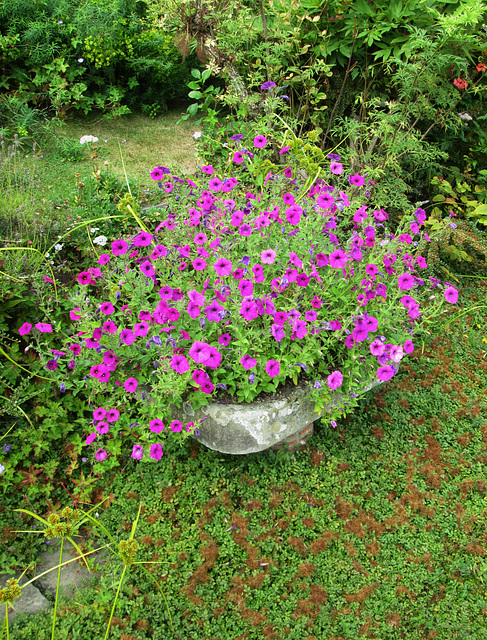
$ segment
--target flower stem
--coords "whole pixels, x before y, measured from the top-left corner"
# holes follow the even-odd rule
[[[117,591],[111,612],[106,631],[105,635],[104,640],[107,640],[108,635],[110,630],[111,624],[112,619],[115,611],[117,601],[119,594],[123,581],[127,566],[125,565],[121,576]]]
[[[62,558],[63,552],[64,538],[61,539],[60,554],[57,581],[56,590],[56,594],[54,606],[53,619],[52,629],[51,640],[54,640],[54,636],[56,619],[57,608],[59,593],[60,578],[61,572]]]

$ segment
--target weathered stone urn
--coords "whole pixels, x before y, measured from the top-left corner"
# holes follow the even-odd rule
[[[269,400],[238,404],[228,404],[213,402],[194,411],[189,402],[173,410],[173,419],[179,419],[184,424],[190,421],[196,423],[202,420],[198,426],[200,433],[197,440],[209,448],[223,453],[242,455],[261,451],[271,448],[287,448],[294,450],[305,443],[306,439],[313,433],[313,422],[320,418],[320,414],[314,411],[315,403],[309,396],[310,387],[295,387],[277,394]],[[358,388],[360,395],[381,384],[380,380],[372,380]],[[336,391],[322,415],[326,415],[328,408],[333,408],[344,396]]]

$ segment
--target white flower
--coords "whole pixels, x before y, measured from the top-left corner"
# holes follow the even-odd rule
[[[57,251],[60,251],[62,249],[63,245],[64,244],[57,243],[59,244],[54,245],[54,249]]]
[[[460,119],[467,121],[473,120],[472,116],[471,116],[467,113],[460,113],[457,115],[461,118]]]
[[[101,235],[93,239],[93,243],[104,247],[107,242],[107,238],[105,236]]]
[[[90,135],[85,135],[80,138],[80,144],[89,143],[89,142],[94,143],[98,142],[98,138],[94,136]]]
[[[201,137],[202,136],[202,132],[201,131],[197,131],[193,133],[193,137],[195,140]]]
[[[93,233],[94,233],[94,232],[99,230],[99,228],[90,228],[90,232]]]
[[[47,258],[51,256],[50,255],[49,253],[45,253],[45,257]]]
[[[84,58],[78,58],[78,62],[81,63],[83,63],[84,62]]]

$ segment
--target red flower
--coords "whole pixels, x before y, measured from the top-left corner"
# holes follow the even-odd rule
[[[464,89],[466,89],[468,86],[468,82],[460,78],[456,78],[453,82],[454,86],[461,90]]]
[[[477,67],[476,68],[478,72],[485,72],[487,69],[487,67],[485,63],[478,63]]]

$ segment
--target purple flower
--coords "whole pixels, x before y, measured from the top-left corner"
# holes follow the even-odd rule
[[[451,303],[452,304],[456,304],[456,303],[458,299],[458,292],[453,286],[449,286],[444,292],[444,296],[447,302]]]
[[[107,453],[106,450],[102,449],[100,449],[96,451],[95,456],[96,460],[102,462],[100,461],[104,461],[107,457]]]
[[[244,355],[240,360],[241,365],[242,364],[243,368],[247,370],[256,366],[257,364],[257,360],[253,359],[252,357],[248,355]]]
[[[250,300],[244,300],[241,305],[239,314],[243,316],[245,320],[250,320],[254,319],[258,317],[258,309],[256,303]]]
[[[413,287],[415,283],[414,279],[412,275],[408,273],[403,273],[398,279],[398,288],[401,290],[409,290]]]
[[[32,327],[32,325],[27,322],[25,322],[19,329],[19,334],[22,336],[27,334],[31,331]]]
[[[266,91],[271,89],[276,86],[276,83],[270,80],[265,82],[261,85],[261,90]]]
[[[268,360],[266,366],[266,371],[268,375],[272,378],[273,378],[279,375],[280,371],[280,365],[279,361],[273,360]]]
[[[150,457],[156,460],[160,460],[163,454],[162,445],[158,443],[156,443],[150,446]]]
[[[329,263],[332,268],[342,268],[345,266],[347,258],[346,254],[340,249],[337,249],[330,254],[329,259]]]
[[[385,365],[378,368],[377,375],[378,379],[382,381],[389,381],[393,376],[395,372],[391,365]]]
[[[267,143],[267,139],[263,135],[259,135],[254,138],[254,146],[257,148],[263,148],[265,147]]]
[[[189,364],[185,356],[179,355],[174,355],[171,360],[170,363],[171,368],[178,373],[181,374],[189,370]]]
[[[195,341],[189,350],[189,356],[197,363],[202,363],[208,358],[209,354],[210,345],[206,343],[198,341]]]
[[[232,262],[224,258],[219,258],[215,264],[214,263],[214,268],[218,275],[223,276],[227,276],[231,274],[232,268]]]
[[[131,457],[135,459],[140,460],[143,458],[143,446],[137,444],[133,446]]]
[[[341,372],[337,370],[328,376],[327,381],[328,385],[330,389],[335,390],[339,388],[342,385],[343,381],[343,376]]]

